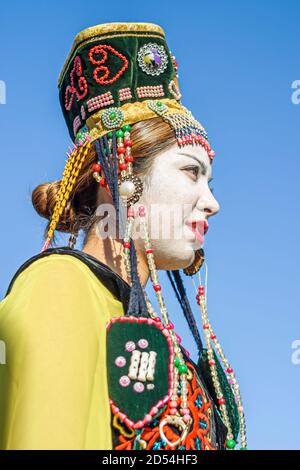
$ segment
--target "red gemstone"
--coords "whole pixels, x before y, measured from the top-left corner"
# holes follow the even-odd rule
[[[218,403],[221,405],[225,404],[226,402],[224,398],[222,398],[218,400]]]
[[[153,286],[155,291],[161,291],[161,287],[160,284],[156,284]]]
[[[125,161],[128,162],[133,162],[134,160],[133,156],[132,155],[129,155],[125,156]]]
[[[125,147],[121,146],[117,148],[117,153],[120,154],[124,154],[125,152]]]
[[[127,168],[127,167],[126,163],[120,163],[119,166],[120,170],[126,170]]]
[[[232,373],[233,371],[233,369],[229,367],[227,370],[228,373]]]
[[[100,164],[96,163],[94,164],[93,164],[92,168],[93,172],[95,172],[99,173],[101,169],[101,168]]]
[[[153,253],[153,249],[152,248],[148,248],[147,250],[146,248],[146,254],[148,254]]]
[[[130,248],[130,242],[124,242],[123,244],[124,248]]]
[[[124,140],[124,145],[127,147],[132,147],[133,143],[132,140]]]
[[[203,327],[203,329],[209,329],[209,324],[204,324]]]
[[[174,327],[173,322],[172,324],[171,322],[167,324],[166,328],[169,330],[174,329]]]

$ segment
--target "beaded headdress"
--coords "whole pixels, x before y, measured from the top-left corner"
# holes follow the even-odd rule
[[[211,162],[215,155],[209,143],[206,131],[182,103],[178,80],[178,65],[166,42],[164,31],[159,25],[147,23],[110,23],[90,27],[78,33],[58,79],[59,99],[73,145],[69,152],[46,239],[42,252],[48,249],[60,218],[66,207],[76,181],[89,151],[93,146],[97,158],[92,167],[94,179],[109,189],[115,206],[118,211],[119,197],[124,201],[127,209],[126,227],[123,241],[125,266],[132,285],[128,310],[123,317],[115,318],[107,325],[110,402],[112,413],[136,435],[135,448],[139,448],[140,431],[168,406],[168,411],[160,427],[161,437],[170,448],[181,448],[192,425],[192,420],[186,395],[187,368],[179,337],[169,319],[158,279],[151,241],[148,235],[145,208],[140,206],[136,215],[134,208],[143,191],[142,181],[133,173],[131,127],[137,122],[159,117],[173,128],[178,147],[188,144],[200,145],[206,150]],[[236,379],[209,322],[206,308],[204,286],[200,284],[196,292],[201,315],[207,348],[203,348],[199,333],[178,271],[171,271],[168,275],[198,346],[200,366],[210,386],[211,393],[228,431],[225,448],[235,449],[238,433],[241,437],[241,449],[246,447],[245,427],[242,403]],[[161,317],[156,314],[139,280],[135,247],[131,236],[134,217],[139,217],[143,228],[145,248],[153,286],[160,307]],[[204,252],[201,248],[196,253],[194,264],[183,271],[190,277],[198,272],[204,261]],[[178,428],[180,437],[172,442],[165,435],[164,426],[170,424]],[[126,362],[130,363],[128,374],[123,374]],[[177,393],[178,387],[182,386],[180,399]],[[119,355],[119,348],[122,343],[123,355]]]

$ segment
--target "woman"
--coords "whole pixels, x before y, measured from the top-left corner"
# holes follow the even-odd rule
[[[197,300],[201,310],[207,348],[203,348],[202,341],[178,270],[183,268],[186,275],[194,275],[204,262],[203,237],[208,227],[207,219],[218,212],[219,206],[210,189],[211,165],[214,155],[203,127],[181,103],[176,60],[169,50],[161,26],[145,23],[111,23],[88,28],[77,35],[59,78],[60,103],[75,147],[68,156],[62,180],[38,186],[32,193],[33,204],[38,213],[49,220],[41,253],[27,260],[16,273],[1,304],[0,317],[0,337],[6,344],[6,367],[1,369],[0,428],[1,449],[196,449],[218,450],[235,448],[239,431],[241,448],[246,448],[245,424],[241,399],[236,379],[212,329],[206,312],[204,286],[198,286]],[[156,270],[166,270],[199,350],[199,360],[194,364],[175,331],[164,301]],[[55,230],[71,233],[69,247],[50,248]],[[161,315],[155,312],[144,289],[150,278],[157,298]],[[76,235],[83,229],[85,236],[82,250],[75,249]],[[219,354],[228,375],[228,381],[215,352]]]

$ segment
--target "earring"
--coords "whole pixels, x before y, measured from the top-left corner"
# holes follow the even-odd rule
[[[188,276],[192,276],[198,272],[202,266],[204,262],[205,259],[204,250],[201,248],[195,251],[195,258],[192,264],[186,268],[183,269],[184,274]]]

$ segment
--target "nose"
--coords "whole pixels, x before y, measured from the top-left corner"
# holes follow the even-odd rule
[[[220,209],[220,205],[217,200],[213,195],[210,189],[208,187],[205,198],[202,201],[202,206],[204,210],[204,211],[207,215],[207,217],[210,217],[217,214],[218,213]]]

